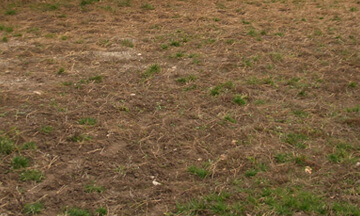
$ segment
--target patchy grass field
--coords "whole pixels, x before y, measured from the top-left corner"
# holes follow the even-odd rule
[[[1,1],[0,8],[0,215],[59,215],[78,216],[101,215],[360,215],[360,2],[347,0],[148,0],[110,0]]]

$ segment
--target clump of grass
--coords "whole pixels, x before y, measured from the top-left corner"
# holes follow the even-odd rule
[[[16,148],[14,143],[10,138],[6,137],[0,137],[0,153],[3,154],[7,155],[10,154],[15,151]]]
[[[67,40],[69,37],[65,35],[63,37],[62,35],[60,39],[63,40]]]
[[[154,6],[148,3],[143,3],[141,6],[142,9],[149,10],[153,10],[156,8]]]
[[[291,215],[295,212],[304,212],[308,214],[314,213],[321,214],[326,214],[326,204],[322,198],[310,192],[299,189],[292,188],[290,189],[277,188],[273,189],[269,188],[264,188],[262,195],[263,203],[269,206],[273,210],[276,215]]]
[[[348,88],[356,88],[358,84],[355,82],[351,82],[348,84]]]
[[[89,118],[82,118],[77,122],[81,125],[95,125],[97,122],[98,121],[94,118],[87,117]]]
[[[235,40],[233,39],[228,39],[224,42],[229,45],[233,45],[235,42]]]
[[[253,103],[256,105],[262,105],[266,103],[264,100],[260,99],[258,100],[257,100]]]
[[[291,156],[292,155],[281,153],[280,153],[276,155],[275,154],[274,158],[277,163],[284,163],[290,160]]]
[[[271,53],[270,55],[271,59],[275,62],[279,62],[283,60],[283,55],[280,53]]]
[[[360,111],[360,106],[356,106],[352,108],[347,108],[347,110],[345,111],[350,112],[354,112],[359,113]]]
[[[92,137],[84,134],[76,134],[67,138],[68,141],[82,143],[80,142],[88,141],[92,139]]]
[[[332,206],[332,210],[335,214],[336,215],[351,215],[355,216],[356,215],[360,215],[360,210],[357,206],[350,203],[344,202],[334,202]]]
[[[208,177],[210,173],[206,169],[197,167],[193,165],[188,168],[188,172],[197,176],[202,179],[207,177],[207,175]]]
[[[12,160],[11,165],[13,169],[27,168],[25,167],[27,167],[29,163],[29,159],[24,157],[19,156],[15,156]]]
[[[13,27],[9,26],[10,27],[6,27],[5,30],[8,34],[9,33],[13,32]]]
[[[204,43],[207,44],[211,44],[216,42],[216,39],[212,38],[209,38],[205,40]]]
[[[160,45],[161,49],[165,50],[168,49],[169,46],[166,44],[162,44]]]
[[[70,81],[67,81],[62,83],[64,86],[72,86],[73,84],[74,83]]]
[[[101,83],[103,80],[103,76],[102,75],[98,75],[96,76],[95,76],[88,78],[88,81],[97,83]]]
[[[184,204],[176,203],[176,215],[203,215],[206,211],[206,215],[244,215],[244,209],[239,205],[231,205],[226,202],[230,197],[230,194],[223,192],[219,193],[215,193],[202,197],[199,199],[194,199]]]
[[[85,192],[88,193],[96,192],[99,193],[103,192],[105,189],[103,186],[100,186],[92,184],[90,185],[85,185]]]
[[[259,35],[259,33],[254,29],[250,29],[247,34],[248,35],[252,37],[255,37]]]
[[[33,150],[37,149],[37,147],[35,143],[33,142],[27,142],[20,148],[23,150]]]
[[[80,5],[81,6],[87,6],[85,5],[92,4],[94,2],[99,2],[99,0],[81,0]]]
[[[2,40],[2,42],[6,42],[4,43],[8,42],[8,38],[7,37],[3,37]]]
[[[214,96],[218,95],[223,92],[223,91],[232,89],[234,86],[234,85],[232,81],[228,81],[228,82],[220,84],[212,88],[210,92],[211,95]]]
[[[100,207],[96,209],[95,212],[96,212],[98,216],[103,216],[107,215],[107,209],[103,207]]]
[[[43,173],[41,171],[37,170],[27,170],[23,171],[20,175],[20,180],[23,181],[30,181],[41,182],[45,177]]]
[[[160,73],[161,70],[160,65],[156,64],[154,64],[150,66],[142,75],[143,78],[148,78],[154,75],[155,74]]]
[[[24,213],[30,215],[38,214],[42,211],[44,207],[42,203],[40,202],[34,202],[36,203],[31,203],[25,204],[24,209]]]
[[[121,41],[121,43],[122,45],[127,47],[132,48],[134,47],[134,45],[132,41],[128,39],[125,39]]]
[[[57,10],[59,9],[59,5],[57,4],[43,3],[45,4],[42,4],[41,10],[44,11],[52,11]]]
[[[224,118],[225,121],[228,121],[235,124],[236,123],[238,122],[231,116],[230,115],[226,115]]]
[[[118,6],[121,7],[131,7],[131,0],[122,0],[118,2]]]
[[[355,7],[351,7],[350,10],[351,12],[355,12],[359,10],[359,9]]]
[[[253,168],[251,169],[250,169],[245,172],[245,176],[247,177],[251,177],[255,176],[258,172],[258,170]]]
[[[256,77],[250,77],[247,79],[246,80],[247,83],[252,85],[256,85],[260,83],[260,80]]]
[[[182,44],[178,41],[171,41],[170,44],[170,46],[180,47],[181,45]]]
[[[309,114],[307,112],[300,110],[295,110],[294,109],[293,114],[298,117],[303,118],[307,117]]]
[[[88,210],[75,207],[71,207],[67,209],[66,209],[64,213],[68,216],[91,216],[91,214]]]
[[[65,69],[61,67],[61,68],[58,69],[57,74],[60,75],[64,73],[65,73]]]
[[[48,33],[50,34],[45,34],[44,37],[49,38],[54,38],[55,36],[56,35],[52,34]]]
[[[168,57],[172,58],[181,58],[185,56],[185,54],[181,52],[177,52],[179,53],[175,53],[175,54]]]
[[[190,75],[186,77],[182,77],[175,80],[180,83],[185,83],[194,81],[198,78],[194,75]]]
[[[291,79],[287,82],[287,85],[296,86],[297,86],[297,85],[300,80],[301,79],[296,77]]]
[[[247,25],[252,24],[250,22],[243,19],[242,22],[243,24]]]
[[[235,95],[233,99],[233,102],[238,105],[245,105],[246,103],[246,102],[243,96],[241,95]]]
[[[26,32],[29,33],[33,33],[38,34],[40,30],[38,27],[30,27],[32,28],[28,28]]]
[[[341,143],[336,145],[332,153],[328,155],[328,160],[333,163],[341,163],[347,161],[349,158],[350,160],[350,155],[349,151],[350,151],[354,148],[349,144],[345,143]]]
[[[192,85],[188,87],[184,88],[184,91],[188,91],[197,89],[197,85],[195,84]]]
[[[50,126],[41,126],[43,127],[39,130],[42,132],[46,134],[48,134],[54,131],[55,130],[54,127]]]
[[[306,147],[304,143],[304,141],[308,140],[307,139],[307,136],[303,134],[291,133],[287,134],[287,135],[285,139],[285,142],[289,144],[298,148],[304,148]]]
[[[275,36],[284,37],[284,33],[282,32],[279,32],[275,33]]]
[[[215,86],[215,87],[211,89],[210,94],[213,96],[219,95],[220,94],[221,86]]]
[[[294,162],[299,165],[305,165],[306,161],[308,160],[306,156],[304,155],[299,155],[295,157],[294,158]]]
[[[5,15],[16,15],[17,13],[17,11],[12,9],[9,9],[5,11]]]
[[[223,3],[219,2],[217,2],[216,5],[218,9],[226,9],[226,7]]]

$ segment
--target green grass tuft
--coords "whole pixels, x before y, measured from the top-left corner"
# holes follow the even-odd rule
[[[24,157],[19,156],[15,156],[12,160],[11,165],[13,168],[14,169],[26,168],[27,167],[29,163],[29,159]]]
[[[143,78],[148,78],[154,75],[155,74],[160,73],[161,69],[159,65],[158,64],[154,64],[150,66],[142,75]]]
[[[226,115],[224,118],[224,120],[228,121],[235,124],[236,123],[237,123],[235,119],[229,115]]]
[[[5,15],[16,15],[17,13],[17,11],[12,9],[9,9],[5,11]]]
[[[3,154],[7,155],[10,154],[16,150],[16,148],[13,141],[7,137],[0,137],[0,153]]]
[[[118,6],[121,7],[131,7],[131,0],[122,0],[118,2]]]
[[[143,3],[141,6],[142,9],[149,10],[153,10],[156,8],[154,6],[148,3]]]
[[[285,142],[289,144],[298,148],[304,148],[306,147],[304,143],[304,141],[308,140],[307,139],[307,136],[303,134],[291,133],[287,134],[287,135],[285,139]]]
[[[85,6],[89,4],[92,4],[94,2],[99,2],[99,0],[81,0],[80,4],[81,6]]]
[[[81,125],[95,125],[97,122],[97,120],[93,118],[83,118],[81,119],[77,122]]]
[[[98,75],[96,76],[95,76],[88,78],[88,81],[97,83],[101,83],[103,80],[103,76],[102,75]]]
[[[246,102],[242,95],[235,95],[233,99],[233,102],[238,105],[245,105],[246,103]]]
[[[103,216],[107,215],[107,209],[103,207],[101,207],[95,210],[95,212],[96,212],[98,216]]]
[[[170,44],[170,46],[180,47],[181,45],[181,43],[177,41],[171,41]]]
[[[58,75],[60,75],[64,73],[65,73],[65,69],[63,68],[59,68],[57,72]]]
[[[88,210],[75,207],[71,207],[65,210],[65,214],[68,216],[91,216],[91,214]]]
[[[125,39],[121,41],[121,43],[122,45],[127,47],[132,48],[134,47],[134,45],[132,41],[128,39]]]
[[[20,175],[20,180],[23,181],[30,181],[41,182],[45,177],[43,173],[41,171],[37,170],[27,170],[23,171]]]
[[[44,207],[42,203],[38,202],[33,203],[25,204],[24,209],[24,213],[30,215],[38,214],[42,211]]]
[[[99,193],[103,192],[105,189],[103,186],[100,186],[92,184],[93,185],[85,185],[85,192],[88,193],[96,192]]]
[[[54,127],[50,126],[41,126],[43,127],[39,130],[42,132],[46,134],[48,134],[54,131],[55,130]]]
[[[37,149],[37,145],[33,142],[27,142],[20,148],[23,150],[33,150]]]
[[[206,169],[197,167],[193,165],[188,168],[188,172],[197,176],[202,179],[207,177],[210,174]]]

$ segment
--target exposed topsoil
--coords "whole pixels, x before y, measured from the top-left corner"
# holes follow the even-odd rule
[[[35,213],[42,215],[279,215],[359,215],[360,175],[359,151],[360,147],[360,2],[345,0],[271,0],[228,1],[194,0],[151,1],[127,0],[91,0],[25,1],[0,1],[0,215],[21,215]],[[30,171],[40,175],[32,177]]]

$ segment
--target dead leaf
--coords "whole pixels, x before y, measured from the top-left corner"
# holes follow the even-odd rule
[[[308,166],[305,167],[305,172],[309,174],[312,174],[312,168]]]

